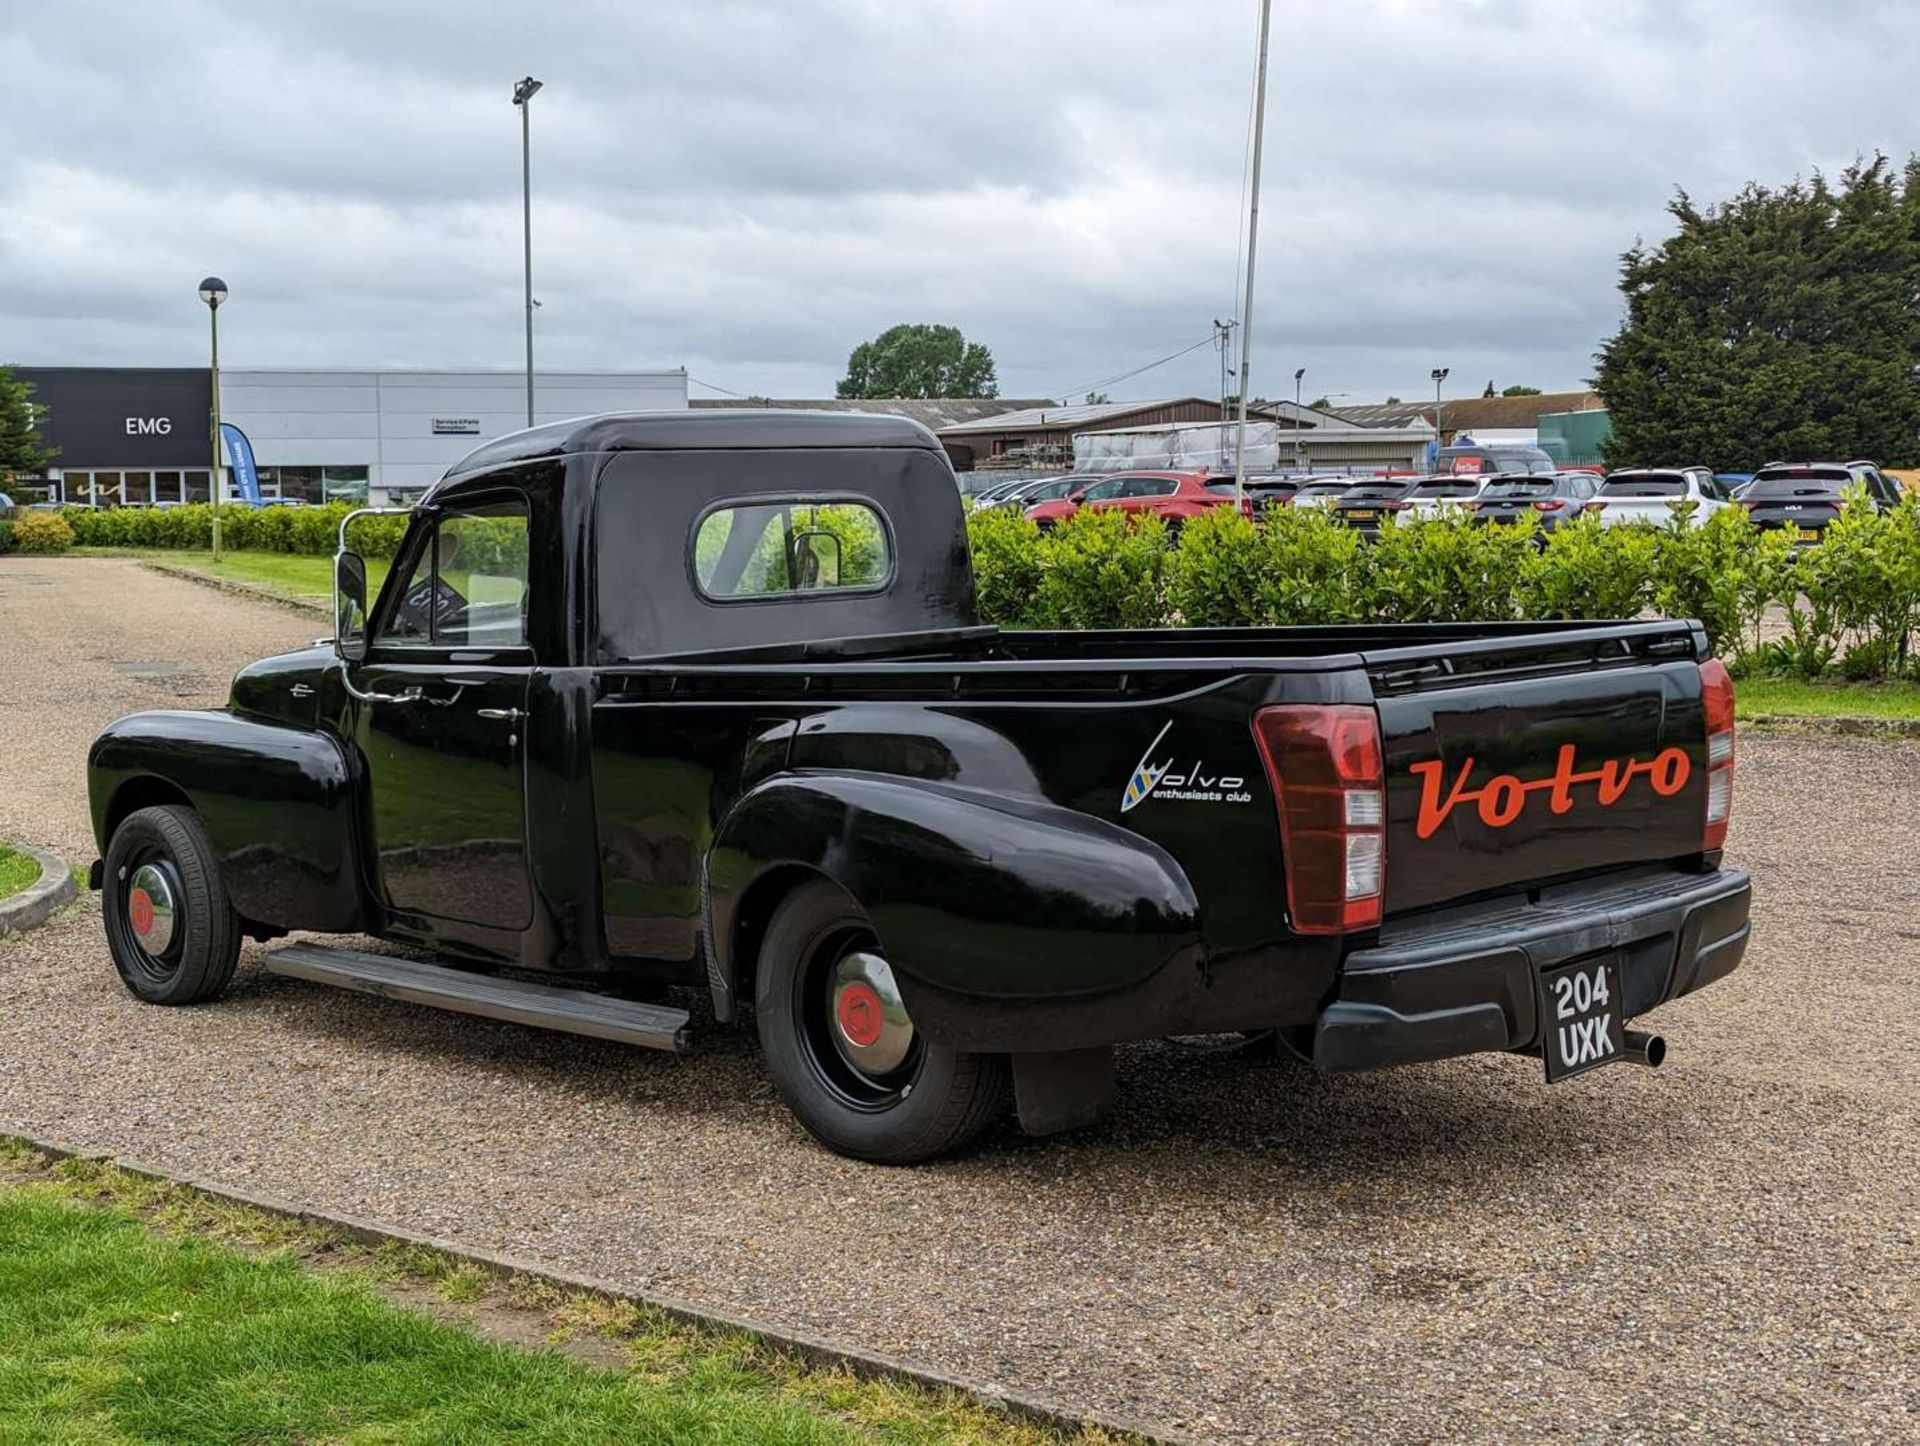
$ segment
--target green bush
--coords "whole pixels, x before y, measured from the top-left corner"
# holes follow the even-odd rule
[[[30,554],[64,553],[73,545],[74,535],[72,529],[60,514],[52,512],[27,512],[12,523],[13,540],[20,552]]]
[[[5,555],[17,550],[17,543],[13,534],[13,524],[7,520],[0,519],[0,555]]]
[[[1166,524],[1153,515],[1133,519],[1118,511],[1085,509],[1045,534],[1040,547],[1040,576],[1034,600],[1034,615],[1041,627],[1078,629],[1149,628],[1165,623],[1164,587],[1170,553]]]
[[[1604,528],[1596,515],[1588,514],[1556,527],[1546,538],[1546,544],[1527,564],[1520,583],[1518,617],[1546,620],[1597,620],[1634,618],[1649,604],[1657,540],[1656,529],[1643,523]]]
[[[166,508],[66,508],[62,513],[80,546],[206,550],[211,547],[213,514],[210,505],[198,503]],[[228,505],[221,508],[222,542],[228,548],[329,557],[336,549],[339,525],[354,508],[344,502],[303,508]],[[351,542],[367,556],[388,559],[396,554],[408,520],[404,515],[361,518],[352,529]]]
[[[1286,508],[1270,513],[1260,525],[1255,588],[1260,603],[1259,620],[1268,625],[1334,625],[1374,621],[1370,558],[1360,535],[1319,508]]]
[[[1370,600],[1375,618],[1390,622],[1471,621],[1508,621],[1519,615],[1523,580],[1536,552],[1533,535],[1523,528],[1476,526],[1469,513],[1450,508],[1437,517],[1410,521],[1390,520],[1367,555]]]
[[[1037,625],[1034,607],[1041,575],[1041,532],[1020,510],[1008,508],[970,514],[969,533],[978,607],[982,616],[1012,627]]]
[[[1259,584],[1264,571],[1260,557],[1262,533],[1238,508],[1218,507],[1185,524],[1166,575],[1166,596],[1172,622],[1197,627],[1252,626],[1270,622]]]

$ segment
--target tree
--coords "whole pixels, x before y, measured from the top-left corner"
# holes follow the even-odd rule
[[[1539,396],[1544,394],[1540,388],[1522,385],[1512,385],[1504,388],[1499,392],[1499,396],[1506,398]]]
[[[11,475],[38,476],[57,452],[41,444],[38,430],[49,412],[47,406],[32,401],[34,389],[31,384],[16,377],[10,367],[0,366],[0,479]]]
[[[847,374],[836,386],[840,398],[874,398],[997,397],[998,389],[992,356],[985,346],[967,342],[957,327],[928,324],[900,324],[855,348],[849,358]]]
[[[1621,282],[1627,313],[1620,331],[1602,345],[1595,384],[1611,410],[1610,464],[1701,463],[1719,470],[1749,470],[1773,458],[1874,458],[1885,465],[1910,465],[1920,454],[1920,237],[1920,157],[1899,171],[1878,155],[1847,168],[1834,184],[1819,175],[1772,190],[1753,183],[1719,206],[1699,207],[1682,191],[1669,206],[1678,233],[1653,249],[1637,244],[1622,257]]]
[[[1090,391],[1085,394],[1084,405],[1105,405],[1111,402],[1110,395],[1104,392]]]

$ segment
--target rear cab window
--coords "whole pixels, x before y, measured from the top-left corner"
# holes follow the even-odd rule
[[[860,499],[756,499],[721,503],[704,512],[695,525],[691,541],[690,569],[699,592],[709,600],[719,602],[881,589],[891,580],[894,559],[890,531],[877,506]]]

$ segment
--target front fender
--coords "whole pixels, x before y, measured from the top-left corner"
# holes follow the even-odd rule
[[[782,775],[745,794],[717,830],[708,865],[715,994],[739,977],[740,906],[760,878],[797,865],[832,878],[862,906],[894,968],[915,1021],[933,1037],[969,1044],[998,1009],[1136,991],[1183,955],[1198,956],[1198,903],[1183,870],[1165,849],[1117,825],[1051,804],[933,781],[853,772]]]
[[[356,862],[354,773],[338,740],[318,731],[242,717],[223,710],[158,710],[131,715],[107,726],[89,753],[89,796],[94,835],[104,858],[113,828],[126,813],[152,802],[182,797],[196,810],[216,856],[233,905],[248,920],[284,928],[339,932],[367,927]]]

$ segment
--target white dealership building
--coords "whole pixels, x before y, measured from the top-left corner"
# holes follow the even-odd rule
[[[413,499],[470,450],[527,424],[524,372],[236,368],[220,373],[220,417],[241,430],[252,444],[263,497],[316,502],[340,500],[403,504]],[[58,500],[85,506],[148,505],[206,500],[209,494],[211,385],[206,368],[106,368],[21,366],[14,371],[35,385],[35,399],[49,408],[41,435],[59,454],[46,470]],[[534,395],[536,424],[613,411],[680,409],[688,405],[685,369],[620,372],[536,372]]]

